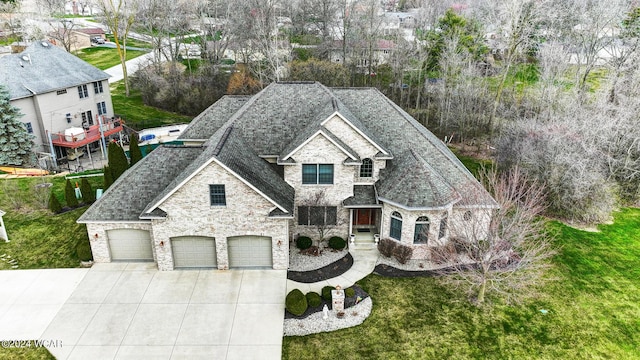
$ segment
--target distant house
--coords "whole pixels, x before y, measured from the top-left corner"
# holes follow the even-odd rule
[[[70,46],[71,50],[77,50],[86,48],[92,46],[94,38],[106,39],[105,36],[104,30],[100,28],[74,28],[70,29],[60,28],[55,31],[50,33],[49,34],[49,42],[57,46],[64,48],[65,41]]]
[[[318,226],[326,227],[325,236],[338,236],[353,240],[354,247],[374,248],[377,238],[389,238],[413,248],[413,259],[429,259],[431,248],[447,244],[453,238],[464,235],[465,225],[488,228],[488,209],[497,208],[497,203],[443,142],[375,88],[328,88],[318,83],[273,83],[254,96],[225,96],[194,119],[181,136],[184,145],[159,147],[125,173],[77,221],[86,225],[94,258],[96,262],[127,261],[154,261],[160,270],[198,268],[236,268],[257,267],[287,269],[289,265],[289,248],[298,236],[319,237]]]
[[[375,41],[372,51],[371,57],[369,57],[369,49],[368,44],[364,42],[360,42],[353,44],[348,43],[346,58],[343,65],[353,64],[359,68],[367,68],[371,59],[371,66],[376,66],[387,63],[396,47],[395,41],[381,39]],[[342,40],[337,40],[332,43],[330,51],[330,58],[332,62],[339,63],[343,62],[343,44]]]
[[[53,154],[56,159],[66,158],[68,150],[82,148],[97,149],[102,135],[107,137],[116,134],[123,129],[119,121],[113,120],[114,114],[108,81],[109,75],[97,68],[60,48],[44,41],[31,43],[20,53],[0,57],[0,83],[8,88],[12,105],[17,106],[24,115],[21,119],[29,133],[34,135],[34,151]],[[99,121],[103,124],[102,129],[98,125]]]

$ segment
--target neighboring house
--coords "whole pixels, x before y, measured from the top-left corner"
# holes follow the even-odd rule
[[[56,159],[67,157],[67,150],[85,147],[92,149],[98,148],[102,133],[107,137],[123,130],[121,122],[113,119],[114,115],[108,80],[108,74],[62,49],[43,41],[30,44],[21,53],[0,57],[0,84],[8,86],[12,105],[17,106],[24,115],[21,119],[28,131],[34,135],[34,151],[44,153],[53,153]],[[99,122],[104,125],[100,129]]]
[[[440,246],[456,235],[449,222],[459,223],[485,217],[497,204],[449,149],[436,137],[375,88],[328,88],[318,83],[273,83],[254,96],[225,96],[193,120],[181,136],[185,145],[159,147],[123,175],[79,218],[78,223],[86,224],[95,262],[143,260],[156,261],[160,270],[207,267],[220,269],[250,267],[288,268],[290,242],[302,235],[319,238],[319,227],[324,227],[325,235],[352,238],[360,245],[373,247],[378,237],[391,238],[412,246],[414,258],[426,259],[431,246]]]
[[[387,63],[396,47],[395,41],[381,39],[376,41],[371,49],[371,56],[369,56],[369,45],[365,42],[360,42],[353,44],[348,44],[346,58],[343,65],[353,64],[359,68],[363,69],[369,67],[369,63],[371,60],[371,66],[376,66]],[[332,43],[330,51],[330,58],[332,62],[339,63],[343,63],[343,44],[342,40],[337,40]]]
[[[49,42],[64,49],[65,47],[65,42],[73,51],[82,49],[93,46],[92,39],[96,38],[105,39],[105,34],[103,29],[99,28],[58,28],[56,31],[49,33]]]

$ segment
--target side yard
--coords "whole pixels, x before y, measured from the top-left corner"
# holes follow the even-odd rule
[[[119,56],[115,48],[101,47],[90,47],[78,51],[74,54],[83,60],[97,67],[102,70],[104,70],[120,64]],[[133,50],[127,50],[126,54],[127,60],[133,59],[146,53],[145,51]]]
[[[10,242],[0,241],[0,270],[11,269],[17,264],[17,269],[66,268],[80,266],[80,261],[76,253],[76,244],[83,239],[88,241],[85,227],[74,222],[86,210],[86,206],[56,215],[52,215],[46,208],[45,202],[47,190],[40,192],[35,186],[44,182],[52,183],[52,189],[64,207],[64,193],[65,181],[64,176],[48,176],[42,178],[0,179],[0,208],[6,212],[4,219]],[[102,188],[103,177],[92,177],[88,179],[93,189]]]
[[[550,222],[549,226],[559,233],[556,242],[560,250],[553,260],[554,267],[549,276],[554,279],[543,289],[541,298],[514,305],[496,304],[492,309],[478,308],[469,303],[462,289],[455,290],[444,286],[435,278],[417,278],[401,279],[370,275],[358,284],[372,296],[374,307],[371,315],[360,327],[302,337],[286,337],[283,343],[283,359],[375,358],[396,359],[434,359],[453,358],[457,359],[554,358],[568,359],[589,358],[610,358],[625,359],[638,358],[640,339],[640,229],[640,209],[624,209],[615,214],[615,224],[601,225],[597,233],[578,230],[556,222]]]

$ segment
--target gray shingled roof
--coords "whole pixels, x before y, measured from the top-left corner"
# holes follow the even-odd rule
[[[232,96],[228,95],[221,98],[191,121],[189,125],[184,131],[178,139],[182,140],[187,139],[200,139],[198,140],[208,139],[223,125],[228,121],[231,116],[247,103],[251,96]]]
[[[45,42],[34,42],[21,53],[0,57],[0,84],[8,87],[11,99],[16,99],[30,96],[34,94],[40,94],[88,83],[108,79],[109,75],[101,70],[58,47]]]
[[[381,171],[381,176],[377,187],[379,199],[388,200],[412,208],[427,208],[447,206],[460,200],[461,196],[441,175],[422,158],[411,149],[408,154],[404,153],[400,156],[400,160],[396,162],[391,166]]]
[[[392,171],[391,168],[397,168],[393,165],[401,161],[403,157],[410,155],[412,150],[428,163],[443,179],[461,195],[462,199],[455,204],[459,206],[497,206],[496,202],[444,143],[384,95],[374,88],[333,88],[333,92],[364,124],[394,155],[394,160],[389,161],[391,167],[384,172]],[[397,188],[393,197],[400,198],[407,195],[402,193],[405,189]]]
[[[244,141],[238,131],[228,126],[221,132],[216,132],[208,141],[204,151],[167,185],[165,189],[149,202],[144,211],[145,217],[151,211],[155,210],[155,205],[172,192],[183,182],[214,157],[220,161],[245,180],[254,186],[272,200],[292,214],[295,194],[294,189],[282,179],[268,163],[256,155]]]
[[[343,205],[348,207],[351,206],[370,206],[379,204],[376,197],[376,190],[374,185],[354,185],[353,191],[354,195],[348,198],[343,201]]]
[[[97,221],[139,221],[139,217],[147,205],[159,192],[163,191],[174,178],[184,172],[185,167],[191,163],[203,152],[203,147],[172,147],[167,146],[157,148],[134,166],[125,172],[77,221],[81,223]]]

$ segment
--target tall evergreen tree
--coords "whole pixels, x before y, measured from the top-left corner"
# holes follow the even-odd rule
[[[33,163],[34,158],[32,153],[33,141],[34,136],[28,133],[27,128],[19,119],[24,115],[19,112],[19,109],[11,105],[9,92],[5,87],[0,85],[0,164],[5,165],[27,165]]]
[[[56,195],[55,195],[53,191],[52,190],[49,198],[48,207],[53,213],[57,214],[61,212],[62,210],[62,206]]]
[[[123,149],[115,142],[110,142],[108,148],[108,166],[111,171],[114,183],[129,167],[128,161],[125,154]]]
[[[142,152],[138,144],[138,139],[137,134],[133,133],[135,134],[131,134],[129,151],[130,155],[130,164],[131,168],[134,165],[143,158]]]
[[[108,189],[113,183],[113,178],[111,170],[109,167],[110,166],[104,166],[103,170],[104,180],[104,190]]]
[[[69,180],[67,179],[65,187],[65,200],[67,204],[68,207],[72,208],[76,208],[78,205],[78,200],[76,197],[74,188]]]
[[[83,202],[86,204],[92,203],[96,200],[95,198],[95,194],[90,184],[86,178],[82,178],[81,183],[81,190]]]

